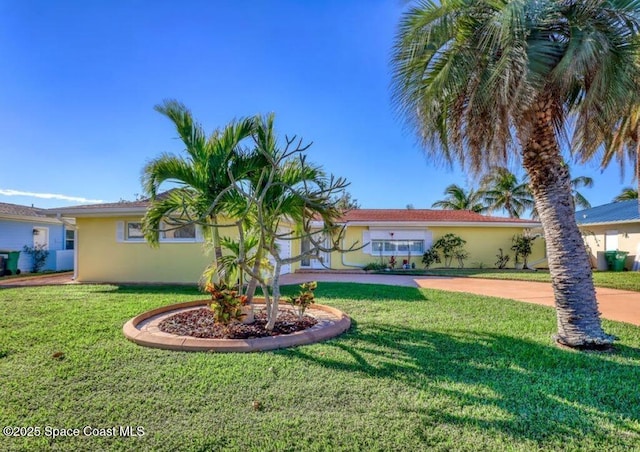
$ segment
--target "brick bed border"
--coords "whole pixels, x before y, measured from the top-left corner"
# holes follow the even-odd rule
[[[340,310],[324,305],[312,304],[305,313],[317,318],[318,323],[311,328],[290,334],[260,338],[246,339],[215,339],[197,338],[189,336],[179,336],[159,331],[158,324],[167,317],[181,311],[202,306],[206,306],[209,300],[198,300],[165,306],[148,311],[137,316],[128,321],[123,327],[123,333],[129,340],[139,345],[155,348],[183,351],[247,352],[256,352],[316,343],[336,337],[349,329],[351,324],[351,319]],[[254,306],[257,310],[265,304],[258,301]]]

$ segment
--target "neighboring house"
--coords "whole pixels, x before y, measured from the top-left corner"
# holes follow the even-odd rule
[[[49,255],[42,270],[72,270],[74,266],[73,251],[75,242],[73,224],[66,224],[61,220],[49,217],[45,214],[43,209],[7,203],[0,203],[0,255],[5,251],[20,251],[20,257],[18,261],[18,268],[23,272],[29,272],[32,268],[32,257],[23,251],[24,246],[33,246],[40,245],[49,251]]]
[[[197,226],[175,229],[161,234],[159,247],[152,248],[142,239],[141,220],[147,206],[146,200],[106,204],[79,206],[49,210],[50,215],[57,214],[76,221],[76,279],[81,282],[138,282],[161,283],[196,283],[203,270],[212,260],[212,255],[203,253],[204,240],[201,228]],[[433,242],[446,233],[457,234],[467,241],[466,250],[471,254],[465,262],[467,267],[481,264],[486,267],[493,267],[499,247],[511,256],[511,238],[527,229],[540,227],[540,223],[529,220],[490,217],[467,211],[415,210],[397,209],[357,209],[346,214],[342,221],[345,227],[345,236],[340,246],[347,248],[355,244],[363,248],[347,254],[335,253],[321,255],[321,259],[310,258],[282,269],[284,273],[304,269],[338,269],[360,268],[368,263],[379,261],[388,262],[393,255],[399,268],[411,251],[411,262],[421,269],[421,256]],[[281,240],[280,247],[282,256],[296,255],[309,244],[304,240]],[[536,241],[531,261],[544,258],[544,245],[541,239]],[[236,236],[234,228],[222,229],[219,234],[232,237]]]
[[[615,202],[576,212],[576,220],[585,238],[585,242],[592,257],[592,264],[599,270],[607,270],[607,264],[605,258],[605,252],[618,250],[628,252],[625,268],[630,269],[637,269],[639,265],[635,263],[640,259],[640,214],[637,200],[628,200],[630,201]]]

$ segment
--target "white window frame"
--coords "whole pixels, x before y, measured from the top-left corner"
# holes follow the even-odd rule
[[[75,250],[76,246],[76,237],[75,230],[69,228],[65,228],[64,231],[64,249],[67,250]],[[69,241],[73,244],[73,248],[69,248],[68,245]],[[69,233],[71,233],[72,238],[68,238]]]
[[[371,254],[374,255],[392,256],[414,254],[423,254],[425,241],[422,239],[404,239],[406,240],[398,239],[373,239],[371,242]],[[420,249],[402,250],[398,249],[399,246],[407,243],[420,244]],[[376,243],[381,243],[384,248],[381,250],[376,248]]]
[[[119,243],[146,243],[144,237],[129,237],[129,224],[141,224],[141,221],[118,221],[116,224],[116,241]],[[174,238],[168,239],[162,237],[162,231],[160,234],[159,243],[199,243],[204,241],[202,230],[202,226],[195,224],[195,238]],[[162,229],[166,227],[172,227],[162,223],[161,228]]]
[[[378,228],[371,227],[363,232],[363,240],[364,246],[362,252],[373,256],[393,256],[416,255],[423,254],[425,250],[429,249],[433,241],[433,235],[431,231],[426,228],[400,228],[396,229]],[[378,242],[422,242],[422,251],[398,251],[396,246],[394,251],[387,251],[383,250],[381,255],[380,250],[373,250],[373,241]]]
[[[198,241],[198,225],[194,224],[194,237],[184,238],[169,238],[163,237],[163,233],[167,230],[178,229],[177,225],[171,225],[164,223],[166,222],[161,222],[160,229],[159,241],[163,243],[192,243]]]
[[[126,222],[125,223],[125,240],[128,241],[135,242],[139,242],[144,241],[144,237],[142,234],[142,222],[140,221],[128,221]],[[135,224],[139,225],[140,235],[130,236],[130,225],[132,225]]]

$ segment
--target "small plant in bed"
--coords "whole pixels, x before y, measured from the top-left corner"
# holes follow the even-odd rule
[[[253,314],[251,322],[243,322],[243,307],[248,307],[247,297],[239,294],[238,290],[223,283],[207,283],[204,290],[211,295],[211,301],[207,308],[194,309],[178,313],[169,317],[160,323],[159,327],[161,331],[171,334],[201,338],[220,339],[244,339],[273,336],[291,333],[309,328],[318,322],[315,318],[303,315],[307,305],[296,313],[283,310],[279,311],[273,330],[266,329],[267,320],[266,309]],[[309,291],[307,286],[313,283],[306,283],[305,293]],[[318,285],[314,283],[312,291]],[[309,297],[305,295],[305,300]]]
[[[242,307],[249,304],[246,296],[240,295],[237,289],[228,286],[224,283],[207,283],[204,290],[209,293],[212,299],[209,307],[213,315],[215,322],[223,325],[227,325],[233,321],[241,320],[242,316]]]
[[[267,316],[265,310],[260,310],[255,313],[255,321],[250,324],[244,324],[235,319],[226,324],[216,322],[214,312],[207,308],[201,308],[178,313],[170,317],[160,323],[159,327],[161,331],[171,334],[201,338],[220,339],[246,339],[282,335],[304,330],[313,326],[317,323],[316,319],[308,315],[300,316],[288,310],[280,310],[273,330],[266,330]]]
[[[302,320],[304,318],[304,314],[306,310],[314,301],[314,291],[317,287],[317,281],[310,281],[312,282],[307,282],[300,285],[301,289],[297,296],[289,298],[289,302],[296,311],[298,319]]]

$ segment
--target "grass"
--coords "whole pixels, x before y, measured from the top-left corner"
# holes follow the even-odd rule
[[[399,270],[392,272],[378,272],[381,274],[403,274],[433,276],[452,276],[478,278],[546,282],[550,282],[551,279],[548,271],[542,270],[533,271],[527,270],[503,269],[494,269],[488,268],[482,269],[462,268],[464,269],[452,268],[448,269],[444,268],[435,268],[437,269],[414,270]],[[595,287],[601,287],[633,291],[640,291],[640,272],[630,272],[594,271],[593,275]]]
[[[607,451],[640,449],[640,328],[604,320],[605,330],[620,337],[615,354],[579,353],[555,348],[550,338],[555,329],[555,313],[549,308],[506,300],[413,288],[321,282],[316,292],[319,301],[342,309],[353,317],[353,328],[343,336],[325,343],[265,353],[235,354],[172,352],[141,347],[125,340],[120,329],[131,316],[160,305],[199,298],[194,289],[165,287],[57,286],[0,290],[0,420],[1,426],[71,428],[129,426],[144,428],[143,437],[100,436],[56,438],[0,438],[0,450],[283,450],[351,450],[520,451],[543,450]],[[285,288],[289,294],[298,287]]]

